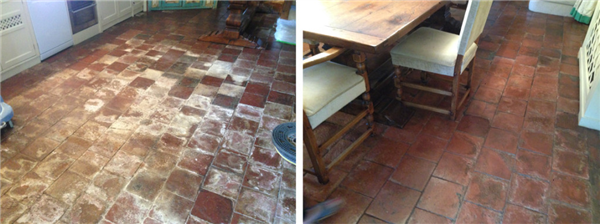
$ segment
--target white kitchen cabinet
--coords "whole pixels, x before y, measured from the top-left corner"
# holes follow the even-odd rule
[[[144,0],[132,0],[132,5],[133,15],[137,14],[138,13],[143,11],[143,8]]]
[[[597,130],[600,130],[600,48],[600,4],[597,5],[594,13],[583,44],[579,51],[579,62],[580,94],[579,125],[585,127]]]
[[[128,15],[127,17],[131,17],[132,15],[132,1],[130,0],[118,0],[117,3],[117,7],[119,10],[119,15],[120,17]]]
[[[132,2],[131,0],[105,0],[101,1],[97,1],[97,9],[100,26],[102,31],[103,31],[116,24],[130,17],[132,17],[133,13]]]
[[[0,72],[2,81],[36,64],[40,63],[39,53],[37,48],[30,18],[25,2],[18,0],[0,0]]]

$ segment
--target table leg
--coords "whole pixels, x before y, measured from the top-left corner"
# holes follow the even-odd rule
[[[366,59],[366,55],[362,52],[356,51],[353,55],[353,59],[356,64],[357,70],[358,68],[357,74],[361,75],[364,78],[366,86],[366,91],[362,96],[363,101],[366,107],[368,113],[366,117],[367,121],[368,129],[373,129],[374,125],[374,119],[373,115],[374,111],[373,102],[372,104],[370,93],[369,94],[370,89],[369,78],[366,69],[365,61]]]

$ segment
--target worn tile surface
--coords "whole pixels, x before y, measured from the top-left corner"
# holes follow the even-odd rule
[[[1,185],[2,223],[225,223],[232,222],[255,223],[291,223],[295,221],[295,167],[281,159],[271,142],[271,130],[280,123],[293,121],[295,117],[295,59],[295,47],[274,42],[273,33],[278,14],[258,13],[251,25],[259,30],[266,44],[264,49],[252,49],[198,41],[198,37],[211,31],[223,29],[228,14],[226,2],[220,2],[217,9],[187,10],[144,13],[129,19],[80,44],[76,45],[1,83],[1,96],[15,109],[14,128],[2,130],[0,177]],[[270,63],[257,63],[264,57]]]

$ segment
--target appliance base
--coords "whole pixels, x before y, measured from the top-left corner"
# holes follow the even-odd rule
[[[73,34],[73,39],[74,45],[76,45],[98,34],[100,34],[100,28],[99,24],[96,24],[81,31],[75,34]]]
[[[40,54],[40,59],[43,60],[44,60],[66,49],[74,44],[72,40],[69,40],[69,41],[62,44],[54,48]]]

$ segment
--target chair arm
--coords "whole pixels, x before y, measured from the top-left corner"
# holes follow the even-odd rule
[[[344,48],[333,47],[328,50],[320,53],[309,58],[303,60],[303,68],[307,68],[324,62],[329,61],[334,58],[345,52]]]

